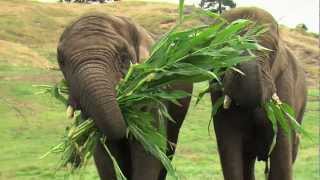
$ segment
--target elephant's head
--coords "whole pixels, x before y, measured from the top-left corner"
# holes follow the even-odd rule
[[[100,130],[111,140],[119,139],[125,137],[126,133],[126,124],[124,120],[120,109],[116,99],[116,86],[118,82],[125,74],[131,63],[136,63],[139,58],[139,52],[144,38],[150,38],[145,31],[142,32],[135,24],[124,18],[100,14],[83,16],[67,28],[61,36],[57,51],[58,55],[58,62],[64,76],[70,87],[70,104],[73,108],[80,109],[87,116],[93,119]]]
[[[271,50],[267,52],[260,52],[256,53],[257,59],[239,64],[236,68],[243,72],[245,74],[242,74],[233,70],[228,70],[224,75],[223,79],[225,99],[225,108],[227,108],[229,103],[233,103],[241,107],[248,108],[253,108],[259,106],[272,97],[273,94],[276,93],[275,78],[278,72],[274,72],[275,66],[279,66],[278,61],[279,38],[278,25],[272,16],[268,13],[260,9],[252,12],[252,8],[240,8],[228,11],[222,15],[229,21],[232,21],[241,18],[246,18],[264,25],[267,25],[268,31],[261,36],[258,40],[261,45]]]

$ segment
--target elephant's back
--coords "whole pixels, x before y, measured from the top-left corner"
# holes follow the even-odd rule
[[[247,19],[263,24],[270,24],[276,28],[277,24],[275,19],[274,18],[270,13],[263,9],[256,7],[240,7],[238,8],[231,9],[227,11],[225,11],[222,15],[223,17],[229,21],[233,21],[239,19]]]
[[[259,36],[258,40],[261,45],[272,50],[276,50],[278,45],[279,33],[278,28],[278,24],[274,17],[268,12],[260,8],[254,7],[238,7],[240,8],[235,8],[224,12],[222,15],[228,22],[231,22],[240,19],[247,19],[252,21],[259,25],[262,25],[267,27],[268,31]]]
[[[293,53],[289,47],[285,46],[286,52],[287,54],[289,67],[292,69],[292,75],[294,95],[294,105],[295,111],[297,114],[297,119],[299,123],[302,121],[302,115],[298,115],[304,112],[307,101],[307,92],[306,75],[303,68],[301,63],[300,62]]]

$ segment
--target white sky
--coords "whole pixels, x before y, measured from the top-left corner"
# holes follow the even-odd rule
[[[270,12],[276,19],[280,24],[286,25],[290,27],[294,27],[300,23],[305,23],[310,31],[315,32],[319,32],[319,0],[234,0],[237,4],[237,6],[255,6],[260,7]],[[185,0],[186,4],[199,4],[200,0]],[[156,0],[159,1],[176,3],[180,0]]]

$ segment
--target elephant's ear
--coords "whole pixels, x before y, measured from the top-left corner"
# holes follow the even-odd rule
[[[131,64],[135,64],[138,63],[138,56],[137,52],[136,52],[134,47],[130,46],[128,46],[128,52],[125,52],[129,59]]]
[[[131,64],[133,64],[137,63],[136,53],[135,52],[132,48],[128,47],[129,48],[124,48],[124,49],[120,51],[119,58],[120,59],[119,64],[119,68],[121,75],[119,73],[119,79],[123,77],[128,72],[128,68],[129,70]]]
[[[142,27],[141,26],[137,26],[137,28],[139,35],[138,51],[138,62],[142,62],[148,58],[149,57],[151,48],[154,43],[154,39],[153,39],[151,34],[146,30]]]
[[[288,50],[286,46],[282,40],[280,39],[279,38],[277,53],[271,69],[271,73],[274,80],[276,80],[287,67],[288,65],[289,56],[288,54]]]
[[[139,49],[139,62],[142,62],[148,58],[150,54],[149,55],[149,50],[145,47],[144,46],[140,46]]]

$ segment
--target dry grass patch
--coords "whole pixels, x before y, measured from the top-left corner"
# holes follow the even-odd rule
[[[38,68],[48,68],[52,66],[46,59],[40,56],[31,49],[20,44],[10,42],[6,41],[0,40],[0,54],[1,54],[0,58],[0,62],[1,64],[17,66],[28,66]]]
[[[306,35],[300,32],[284,27],[282,27],[281,30],[281,34],[284,40],[296,56],[297,58],[303,66],[304,69],[307,75],[307,82],[309,87],[313,87],[313,88],[318,86],[319,78],[320,53],[319,46],[319,40],[316,38],[310,35]]]

